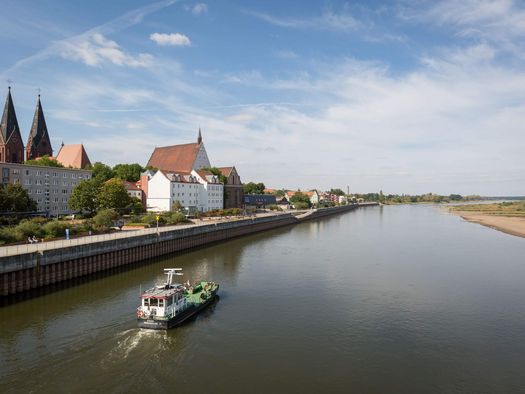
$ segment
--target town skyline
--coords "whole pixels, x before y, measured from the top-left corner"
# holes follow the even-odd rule
[[[513,1],[419,2],[415,4],[373,2],[289,3],[164,1],[160,2],[133,1],[122,4],[72,4],[58,1],[52,10],[44,3],[6,2],[0,21],[1,46],[11,55],[0,60],[4,96],[10,83],[23,140],[30,129],[38,93],[40,93],[55,154],[61,143],[84,143],[93,162],[146,164],[153,147],[192,142],[200,126],[209,153],[218,167],[235,164],[244,182],[263,182],[271,188],[328,189],[338,187],[359,193],[382,190],[386,193],[437,194],[522,195],[525,173],[521,155],[525,148],[521,127],[525,106],[525,75],[522,56],[525,12],[522,4]]]

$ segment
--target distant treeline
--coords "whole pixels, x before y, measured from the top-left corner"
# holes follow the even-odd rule
[[[458,194],[451,194],[446,196],[430,193],[419,195],[412,195],[404,194],[400,195],[396,194],[384,194],[380,191],[379,193],[355,194],[354,196],[358,199],[362,199],[365,201],[371,201],[385,203],[443,203],[450,202],[473,201],[477,201],[485,199],[485,198],[478,195],[463,196]]]

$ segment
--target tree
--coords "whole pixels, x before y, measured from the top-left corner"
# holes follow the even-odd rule
[[[250,182],[248,183],[243,185],[244,193],[247,194],[263,194],[266,187],[263,183],[258,183]]]
[[[227,182],[227,177],[224,175],[222,173],[217,167],[206,167],[202,169],[210,172],[214,175],[218,177],[220,182],[223,184],[226,184]]]
[[[62,164],[55,159],[51,158],[47,155],[42,156],[42,157],[25,161],[25,164],[32,165],[40,166],[59,167],[64,167]]]
[[[345,194],[341,189],[337,188],[338,189],[332,189],[331,188],[330,193],[334,195],[341,196],[345,195]]]
[[[22,186],[18,184],[9,184],[5,185],[0,185],[0,212],[28,212],[37,210],[37,205],[35,201],[30,198],[26,190],[22,188]]]
[[[135,182],[140,179],[140,175],[144,170],[140,164],[134,163],[132,164],[118,164],[113,167],[113,172],[115,176],[123,180],[126,180],[131,182]]]
[[[127,207],[125,208],[130,211],[131,211],[132,214],[137,215],[142,214],[144,211],[144,207],[141,200],[139,198],[135,197],[131,197],[130,200],[131,200]]]
[[[124,209],[131,203],[131,199],[127,192],[125,188],[122,180],[118,179],[112,179],[108,181],[101,185],[97,198],[97,202],[98,208],[107,209]]]
[[[306,203],[306,208],[310,205],[310,200],[308,196],[299,191],[300,192],[295,193],[290,199],[290,202],[297,208],[298,205],[302,207],[297,209],[304,209]]]
[[[73,190],[71,195],[69,199],[69,205],[70,209],[77,211],[86,211],[92,214],[97,210],[97,199],[99,191],[99,184],[96,179],[92,178],[94,179],[81,181]]]
[[[176,200],[172,205],[172,211],[177,212],[181,212],[183,208],[183,207],[179,200]]]
[[[118,213],[113,209],[101,209],[93,219],[93,223],[94,227],[98,230],[106,230],[110,228],[115,220],[119,217]]]
[[[89,168],[92,172],[92,178],[94,179],[100,184],[114,177],[114,173],[112,169],[108,166],[100,162],[96,162]]]

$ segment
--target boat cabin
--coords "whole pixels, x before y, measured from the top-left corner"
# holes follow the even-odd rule
[[[185,296],[184,297],[185,289],[183,285],[177,285],[170,288],[162,287],[161,289],[157,288],[150,289],[141,295],[141,309],[146,317],[152,316],[163,317],[169,317],[173,316],[177,313],[183,311],[187,306],[187,300]]]

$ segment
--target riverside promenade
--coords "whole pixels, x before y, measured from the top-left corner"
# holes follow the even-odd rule
[[[0,297],[14,294],[107,270],[164,255],[194,248],[217,242],[299,223],[305,221],[343,213],[360,207],[378,204],[368,203],[312,210],[301,212],[269,213],[247,218],[223,220],[204,221],[189,225],[168,226],[157,228],[123,231],[116,233],[90,236],[32,244],[0,247]]]

